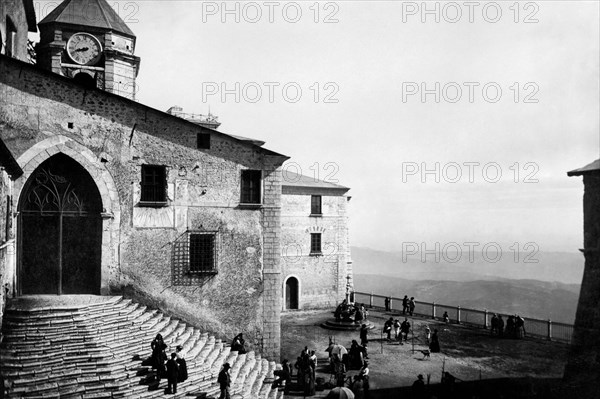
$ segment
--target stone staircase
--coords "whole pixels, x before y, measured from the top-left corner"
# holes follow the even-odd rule
[[[170,354],[178,344],[183,346],[182,355],[187,361],[189,378],[178,386],[178,393],[167,397],[179,398],[186,397],[216,398],[220,393],[216,379],[223,363],[231,363],[232,388],[230,393],[244,399],[283,399],[283,390],[271,390],[276,365],[251,352],[243,354],[233,351],[221,341],[183,322],[121,297],[104,297],[103,301],[82,305],[62,305],[47,307],[7,307],[3,320],[2,339],[0,346],[0,366],[6,397],[13,398],[144,398],[163,397],[167,379],[162,379],[158,388],[154,379],[154,374],[146,360],[151,354],[150,343],[157,333],[162,333]]]

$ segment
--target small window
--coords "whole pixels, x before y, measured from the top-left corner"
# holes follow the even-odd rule
[[[313,255],[320,255],[322,254],[321,245],[321,233],[311,233],[311,250],[310,254]]]
[[[189,272],[193,274],[196,273],[214,273],[216,269],[215,243],[216,233],[190,233],[189,254],[190,263],[189,268]]]
[[[210,141],[211,135],[208,133],[198,133],[197,136],[197,149],[210,149]]]
[[[241,177],[241,204],[261,204],[261,180],[262,174],[260,170],[243,170]]]
[[[147,205],[162,205],[166,204],[166,166],[148,165],[142,165],[141,198],[139,200]]]
[[[311,198],[311,215],[321,215],[322,213],[322,207],[321,209],[322,201],[322,197],[319,195],[312,195]]]

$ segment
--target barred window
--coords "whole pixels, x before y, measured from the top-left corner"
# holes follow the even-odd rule
[[[311,215],[321,215],[322,213],[322,206],[321,208],[322,202],[322,197],[319,195],[312,195],[311,198]]]
[[[262,172],[259,170],[242,170],[241,181],[241,203],[246,204],[261,204],[261,184]]]
[[[311,249],[310,254],[313,255],[320,255],[322,254],[321,245],[321,233],[311,233]]]
[[[192,233],[189,237],[189,273],[200,273],[213,272],[216,270],[215,241],[215,233]]]
[[[159,204],[163,205],[166,204],[166,166],[150,165],[142,165],[141,195],[140,202],[148,204]]]

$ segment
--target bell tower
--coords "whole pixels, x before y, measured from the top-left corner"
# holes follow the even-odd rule
[[[40,41],[36,47],[37,62],[40,67],[73,79],[88,87],[94,87],[135,100],[137,91],[136,80],[140,65],[140,58],[134,55],[136,36],[106,0],[64,0],[38,24],[40,31]]]

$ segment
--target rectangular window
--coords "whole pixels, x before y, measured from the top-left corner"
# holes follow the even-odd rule
[[[149,205],[155,204],[156,205],[162,205],[166,204],[166,166],[148,165],[142,165],[141,197],[140,201]]]
[[[241,181],[241,204],[261,204],[261,182],[262,172],[259,170],[242,170]]]
[[[310,254],[313,255],[318,255],[322,254],[321,245],[321,233],[311,233],[311,250]]]
[[[210,149],[210,141],[211,135],[208,133],[198,133],[197,136],[197,149]]]
[[[312,195],[311,198],[311,215],[321,215],[322,213],[321,204],[322,206],[322,197],[319,195]]]
[[[189,254],[190,263],[189,270],[190,273],[211,273],[216,271],[215,241],[216,235],[213,233],[190,233]]]

